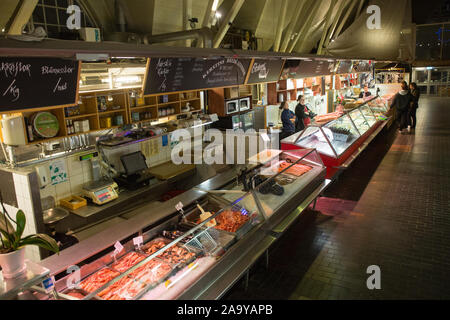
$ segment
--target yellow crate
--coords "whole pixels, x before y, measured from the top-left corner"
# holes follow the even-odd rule
[[[69,209],[74,210],[78,209],[82,207],[87,206],[87,200],[81,197],[77,196],[71,196],[71,197],[60,200],[60,205]]]

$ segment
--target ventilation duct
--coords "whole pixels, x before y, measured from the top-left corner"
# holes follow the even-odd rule
[[[213,34],[209,28],[205,27],[205,28],[177,32],[165,34],[155,35],[144,35],[143,40],[144,44],[165,43],[163,42],[179,41],[193,39],[197,39],[198,42],[202,42],[204,48],[212,48]]]

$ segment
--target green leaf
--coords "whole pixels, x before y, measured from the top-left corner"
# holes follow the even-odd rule
[[[28,245],[35,245],[56,253],[60,252],[59,251],[59,248],[57,243],[54,239],[49,236],[45,234],[37,234],[25,238],[20,241],[19,243],[19,247],[22,247]]]
[[[26,222],[26,217],[23,211],[21,210],[19,210],[16,215],[17,228],[16,231],[15,236],[16,234],[16,241],[20,240],[23,234],[25,228]]]
[[[1,229],[0,228],[0,233],[2,234],[5,247],[9,247],[8,248],[12,247],[15,240],[14,234],[10,234],[5,231]]]
[[[11,223],[3,212],[0,212],[0,230],[4,230],[3,231],[13,235],[15,231],[15,230]]]

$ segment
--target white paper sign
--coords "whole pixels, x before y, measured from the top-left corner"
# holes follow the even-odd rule
[[[116,255],[120,253],[123,249],[123,248],[122,244],[118,241],[117,241],[114,246],[115,248],[114,255]]]
[[[134,245],[140,247],[143,243],[143,236],[137,236],[139,237],[135,237],[133,240]]]

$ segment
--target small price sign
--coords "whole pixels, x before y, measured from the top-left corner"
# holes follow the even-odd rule
[[[133,237],[133,242],[134,246],[136,246],[139,250],[141,246],[142,246],[143,242],[143,236],[139,236],[134,238]]]

